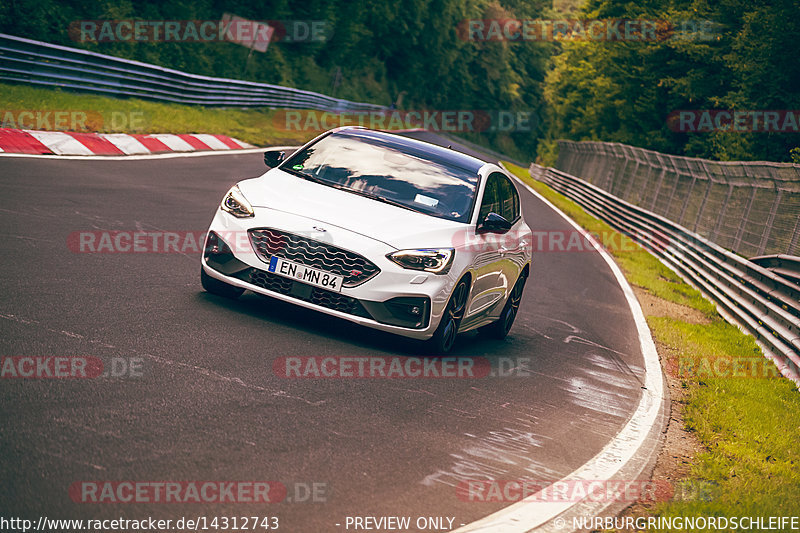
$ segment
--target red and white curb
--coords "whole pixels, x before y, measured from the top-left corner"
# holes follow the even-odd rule
[[[0,128],[0,152],[19,154],[35,154],[81,156],[111,156],[142,155],[175,152],[213,151],[250,149],[254,146],[234,138],[223,135],[200,134],[111,134],[9,129]]]

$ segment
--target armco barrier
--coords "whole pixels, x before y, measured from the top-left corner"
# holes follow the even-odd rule
[[[385,109],[378,105],[352,102],[302,90],[263,83],[203,76],[74,48],[46,43],[0,33],[0,81],[55,87],[118,97],[133,97],[164,102],[222,107],[262,107],[310,109],[329,111],[368,111]]]
[[[747,257],[779,254],[800,255],[800,164],[761,162],[723,162],[665,154],[619,143],[559,141],[559,156],[555,167],[564,172],[581,177],[621,199],[665,217],[725,248]]]
[[[800,286],[800,257],[778,254],[776,255],[762,256],[750,258],[751,261],[771,271]]]
[[[619,230],[636,237],[637,241],[699,289],[717,305],[724,317],[755,337],[768,357],[773,360],[783,375],[800,384],[800,286],[757,264],[728,251],[686,228],[659,215],[620,199],[596,186],[562,171],[533,164],[530,168],[531,177],[547,184]]]

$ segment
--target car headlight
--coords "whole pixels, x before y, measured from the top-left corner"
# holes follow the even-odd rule
[[[444,274],[448,272],[452,263],[455,254],[453,248],[443,248],[439,249],[425,249],[403,250],[387,254],[387,258],[404,268],[409,269],[431,272],[437,274]]]
[[[244,196],[236,184],[227,192],[222,201],[220,207],[224,211],[238,218],[254,217],[254,211],[251,205]]]

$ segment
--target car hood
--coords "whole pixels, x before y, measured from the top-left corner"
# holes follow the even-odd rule
[[[242,181],[239,185],[241,191],[254,208],[267,208],[294,214],[325,224],[332,225],[377,240],[397,249],[429,247],[452,247],[455,234],[468,228],[466,224],[438,218],[381,202],[300,178],[277,169],[272,169],[260,177]]]

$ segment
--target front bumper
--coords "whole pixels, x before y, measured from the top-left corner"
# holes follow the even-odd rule
[[[433,335],[455,282],[454,274],[440,275],[404,269],[384,257],[395,249],[381,242],[341,228],[331,227],[321,235],[314,234],[313,228],[325,223],[269,209],[257,208],[255,218],[238,219],[218,210],[209,230],[209,236],[219,240],[204,248],[202,263],[204,271],[210,276],[235,286],[376,329],[424,341]],[[302,235],[359,253],[379,267],[381,272],[360,285],[353,287],[342,286],[341,292],[331,291],[275,274],[267,271],[268,265],[254,250],[247,235],[247,230],[264,227],[277,228],[286,232]]]

